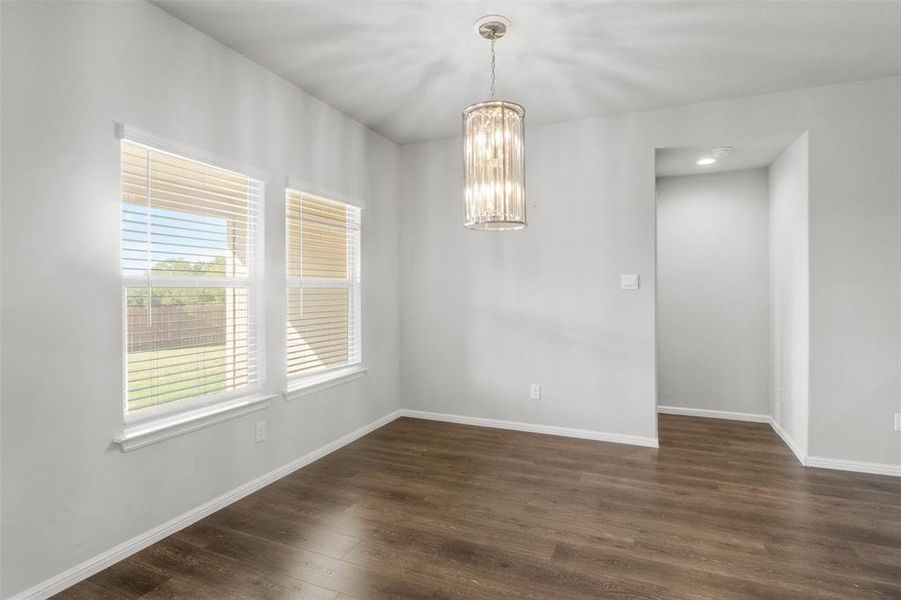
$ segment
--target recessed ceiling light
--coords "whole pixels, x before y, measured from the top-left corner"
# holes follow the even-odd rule
[[[717,162],[718,161],[714,158],[710,157],[700,158],[696,163],[697,165],[702,166],[706,166],[711,165]]]

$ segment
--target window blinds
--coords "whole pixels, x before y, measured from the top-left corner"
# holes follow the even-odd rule
[[[360,256],[360,208],[332,201],[289,189],[286,194],[287,324],[286,362],[288,377],[298,377],[361,363]]]
[[[259,214],[262,183],[245,176],[123,140],[121,150],[122,196],[122,258],[127,382],[126,387],[126,414],[153,412],[201,399],[210,401],[230,396],[237,390],[245,391],[259,383],[257,336],[257,261]]]

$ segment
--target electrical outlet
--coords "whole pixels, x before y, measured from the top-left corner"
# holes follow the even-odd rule
[[[535,400],[540,399],[541,395],[541,388],[540,384],[531,384],[530,389],[530,399]]]
[[[786,402],[787,398],[786,392],[785,388],[780,388],[779,395],[779,400],[782,405]]]
[[[261,442],[265,440],[267,435],[267,422],[264,420],[256,423],[255,428],[255,440],[257,443]]]
[[[894,430],[900,432],[901,432],[901,413],[895,413],[894,416]]]

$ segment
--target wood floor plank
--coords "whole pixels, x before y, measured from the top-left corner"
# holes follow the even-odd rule
[[[80,582],[69,588],[56,597],[64,597],[68,600],[123,600],[129,597],[114,591],[103,588],[91,581],[86,580]]]
[[[802,467],[767,424],[660,415],[660,449],[655,449],[403,418],[380,429],[101,572],[56,596],[64,600],[283,599],[317,600],[456,599],[586,600],[596,598],[689,600],[901,598],[901,479]]]

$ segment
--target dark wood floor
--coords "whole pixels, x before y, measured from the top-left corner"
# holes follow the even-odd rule
[[[400,419],[98,574],[56,597],[63,599],[317,599],[454,598],[467,599],[725,598],[798,599],[901,598],[901,479],[801,467],[768,425],[673,416],[660,416],[660,450],[408,419]]]

